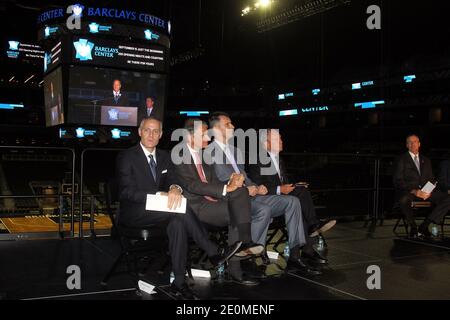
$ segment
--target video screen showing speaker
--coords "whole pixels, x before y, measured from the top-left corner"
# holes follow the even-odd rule
[[[142,118],[148,116],[153,116],[163,120],[164,113],[166,77],[165,75],[133,71],[127,71],[94,67],[76,66],[69,66],[68,123],[102,125],[125,126],[137,126]]]
[[[47,127],[62,124],[64,123],[64,108],[63,89],[62,72],[61,68],[58,68],[44,77],[44,91],[45,109],[46,125]]]

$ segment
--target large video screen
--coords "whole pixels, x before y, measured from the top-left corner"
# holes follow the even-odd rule
[[[166,72],[166,55],[165,48],[151,44],[138,44],[85,37],[76,36],[73,38],[72,63],[83,64],[88,64],[109,67],[119,67],[123,68],[144,70],[148,72]]]
[[[83,124],[125,126],[137,126],[142,118],[146,116],[154,116],[162,120],[164,115],[166,76],[164,75],[133,71],[126,71],[93,67],[71,66],[69,70],[68,115],[68,123]]]
[[[65,123],[64,122],[64,108],[62,72],[60,67],[44,77],[44,92],[45,108],[46,126],[53,126]]]

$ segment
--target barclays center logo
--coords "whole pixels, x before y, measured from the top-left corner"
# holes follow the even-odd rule
[[[79,39],[78,41],[74,42],[74,46],[76,50],[76,56],[75,58],[80,60],[81,61],[93,60],[92,59],[92,49],[94,48],[94,44],[86,39]]]
[[[10,41],[8,42],[9,44],[9,50],[15,50],[15,51],[19,50],[19,48],[20,42],[16,41]]]
[[[118,110],[113,108],[108,111],[109,120],[114,121],[118,120],[119,111]]]

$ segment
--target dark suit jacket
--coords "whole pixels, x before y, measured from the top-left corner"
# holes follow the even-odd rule
[[[103,105],[110,106],[130,106],[128,98],[126,94],[125,93],[121,93],[121,95],[117,102],[114,100],[114,96],[111,92],[111,96],[100,103]]]
[[[208,183],[202,182],[199,176],[194,162],[186,145],[184,144],[179,144],[175,147],[179,155],[190,162],[189,164],[185,163],[175,165],[175,169],[179,179],[179,183],[183,190],[184,196],[188,199],[188,203],[194,212],[199,212],[198,210],[203,204],[209,201],[203,197],[206,196],[210,196],[217,199],[224,199],[223,193],[224,183],[219,180],[216,175],[213,166],[204,163],[202,164],[204,173]],[[178,152],[180,148],[182,150]]]
[[[257,184],[266,186],[268,190],[268,194],[277,194],[277,187],[283,184],[289,183],[285,168],[284,163],[281,157],[279,159],[280,173],[283,178],[283,183],[280,178],[277,172],[274,164],[268,153],[265,154],[269,160],[269,162],[265,164],[262,163],[261,159],[258,158],[258,164],[250,164],[248,167],[248,174],[253,181]],[[268,171],[273,172],[273,174],[264,174],[265,172],[261,169],[265,169]]]
[[[435,178],[433,174],[432,169],[431,161],[426,157],[419,153],[420,171],[420,175],[413,160],[408,152],[407,152],[398,157],[396,162],[394,171],[393,182],[397,195],[398,196],[404,195],[406,193],[410,193],[411,190],[416,189],[420,189],[429,181],[433,183],[435,182]]]
[[[161,120],[161,121],[163,120],[163,116],[162,111],[160,107],[153,107],[152,113],[149,115],[151,116]],[[146,106],[142,106],[144,107],[139,107],[138,112],[138,125],[143,118],[148,116]]]
[[[119,222],[132,226],[134,221],[138,220],[141,215],[149,214],[145,212],[146,195],[169,190],[170,185],[176,184],[176,174],[169,155],[165,150],[156,149],[156,161],[157,165],[156,172],[156,181],[154,181],[147,159],[139,143],[137,145],[121,152],[117,157],[116,166],[116,175],[118,182],[118,187],[120,206]]]

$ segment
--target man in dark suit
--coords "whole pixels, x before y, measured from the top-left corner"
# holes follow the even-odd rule
[[[396,192],[396,197],[402,211],[411,227],[411,231],[410,236],[414,238],[423,235],[426,237],[432,236],[429,230],[430,223],[440,223],[447,213],[450,208],[450,196],[436,189],[430,193],[426,193],[421,190],[427,182],[435,183],[435,178],[432,171],[431,161],[426,156],[419,154],[420,142],[418,135],[413,134],[406,137],[406,146],[409,151],[402,155],[397,159],[393,177],[393,181]],[[415,222],[413,211],[410,202],[420,200],[430,200],[435,206],[433,210],[418,228]]]
[[[105,99],[102,103],[103,105],[116,106],[129,106],[129,102],[128,98],[125,93],[121,91],[121,89],[122,85],[120,80],[116,79],[115,79],[112,86],[113,90],[111,96]]]
[[[188,209],[185,214],[177,214],[168,212],[152,211],[145,211],[147,194],[155,194],[160,191],[168,193],[168,209],[178,208],[182,200],[182,188],[176,184],[177,178],[169,153],[156,148],[162,134],[162,124],[159,120],[150,117],[142,120],[139,129],[141,139],[139,144],[120,153],[117,159],[116,167],[119,191],[120,209],[118,220],[119,224],[129,227],[144,227],[148,225],[159,225],[166,227],[169,240],[169,247],[175,279],[171,287],[179,297],[189,299],[196,298],[185,282],[185,277],[188,248],[188,236],[192,237],[197,244],[207,253],[213,263],[220,263],[232,256],[242,243],[238,242],[223,252],[219,252],[217,246],[209,240],[195,215]]]
[[[314,237],[329,230],[336,224],[336,220],[321,221],[317,218],[311,194],[308,188],[308,183],[303,183],[300,185],[290,183],[283,160],[279,153],[283,151],[283,142],[278,130],[267,129],[260,131],[260,145],[266,152],[266,159],[258,158],[257,164],[249,164],[249,175],[256,183],[265,185],[268,190],[268,194],[281,195],[281,194],[294,196],[299,198],[301,204],[305,228],[308,232],[309,237]],[[264,164],[262,160],[267,160]]]
[[[155,106],[155,101],[153,97],[147,97],[145,101],[145,107],[140,107],[138,112],[139,112],[138,118],[139,120],[144,118],[147,117],[151,116],[159,119],[162,120],[162,110],[160,110],[160,108]]]
[[[239,256],[258,255],[262,253],[264,249],[263,245],[252,243],[251,235],[251,220],[250,201],[247,189],[243,185],[244,177],[239,174],[231,174],[226,184],[218,180],[213,167],[202,161],[202,149],[207,146],[209,139],[207,135],[208,126],[204,122],[198,119],[188,119],[185,124],[184,142],[177,145],[172,151],[172,159],[175,163],[175,167],[185,194],[190,206],[201,221],[209,225],[221,227],[228,226],[228,242],[232,244],[238,241],[244,242],[235,257],[229,260],[229,273],[232,279],[239,284],[250,285],[259,284],[254,280],[246,277],[241,270]]]

